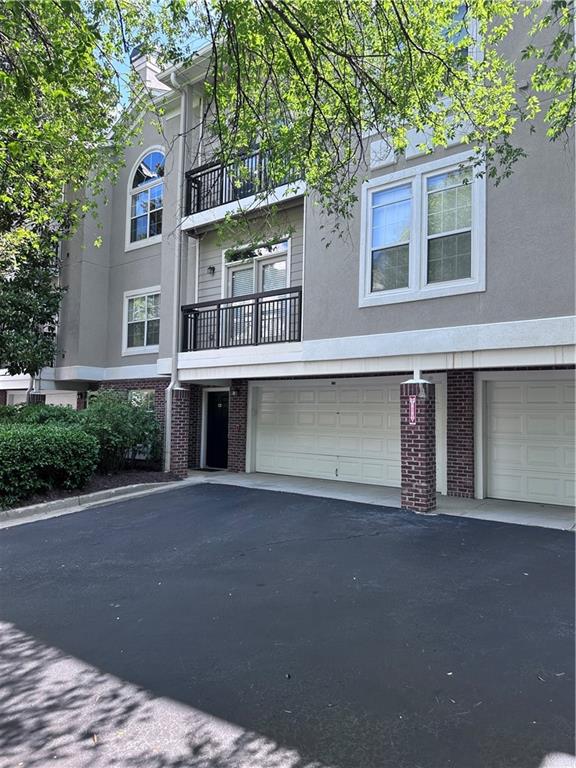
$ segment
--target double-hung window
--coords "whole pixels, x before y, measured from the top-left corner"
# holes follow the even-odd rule
[[[160,313],[160,295],[159,288],[152,288],[145,292],[133,291],[125,293],[124,318],[123,351],[125,355],[144,353],[157,352],[159,345]]]
[[[363,191],[360,285],[360,306],[366,306],[429,298],[485,290],[485,180],[471,166],[468,154],[462,153],[383,176],[365,183]]]

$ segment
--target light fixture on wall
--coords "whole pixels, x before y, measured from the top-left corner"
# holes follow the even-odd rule
[[[212,277],[215,273],[215,267],[214,265],[210,265],[207,269],[207,271]]]

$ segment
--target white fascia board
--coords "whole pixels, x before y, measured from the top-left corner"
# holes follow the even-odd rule
[[[363,375],[403,374],[404,379],[412,371],[415,364],[423,371],[439,371],[465,369],[480,369],[502,367],[516,367],[574,365],[576,361],[574,350],[566,347],[538,347],[540,348],[492,350],[459,355],[447,353],[430,354],[414,356],[410,355],[339,360],[278,362],[251,364],[247,361],[243,365],[194,368],[187,368],[179,370],[179,378],[182,382],[205,381],[219,381],[237,378],[266,378]],[[426,372],[426,377],[430,380],[430,375]]]
[[[216,207],[187,216],[182,220],[181,229],[185,231],[208,225],[224,219],[228,215],[248,214],[268,206],[278,204],[304,195],[306,190],[305,182],[299,181],[294,183],[281,186],[275,189],[273,193],[265,197],[258,195],[253,195],[240,200]]]
[[[0,390],[23,389],[27,389],[30,383],[30,376],[26,374],[23,374],[12,376],[7,375],[5,369],[0,369]]]
[[[380,356],[470,352],[486,350],[572,345],[576,337],[576,316],[449,327],[359,336],[337,339],[324,339],[304,342],[305,359],[314,360],[341,358],[366,358]]]
[[[571,364],[574,360],[574,341],[576,334],[576,317],[560,317],[535,320],[452,327],[332,339],[312,340],[295,343],[180,353],[178,365],[182,380],[194,380],[205,378],[207,373],[212,377],[225,377],[325,374],[353,372],[370,372],[379,368],[383,370],[444,369],[491,366],[538,365],[556,365]]]
[[[153,364],[126,366],[109,367],[77,366],[72,366],[56,368],[54,377],[56,381],[69,381],[73,380],[88,381],[101,381],[124,380],[148,378],[158,378],[157,366],[154,362]]]

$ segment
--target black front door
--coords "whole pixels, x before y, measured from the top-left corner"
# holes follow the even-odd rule
[[[206,429],[206,467],[218,469],[226,469],[228,462],[228,418],[229,392],[207,392]]]

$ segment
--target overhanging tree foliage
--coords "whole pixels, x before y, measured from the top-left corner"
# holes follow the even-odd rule
[[[410,128],[420,129],[428,146],[445,146],[458,132],[496,180],[506,176],[525,151],[513,142],[514,125],[542,114],[550,139],[558,139],[574,126],[576,69],[572,28],[574,0],[536,0],[531,4],[516,0],[266,0],[5,0],[0,7],[0,364],[13,372],[34,372],[50,362],[60,290],[56,284],[58,241],[72,230],[87,206],[85,198],[62,194],[98,184],[115,166],[117,155],[129,133],[114,117],[120,91],[128,87],[117,64],[134,45],[157,55],[161,64],[189,64],[204,43],[208,81],[204,103],[213,156],[225,163],[256,145],[268,155],[268,189],[297,170],[336,224],[348,216],[364,166],[365,136],[378,133],[400,152]],[[507,58],[506,40],[519,24],[531,33],[523,55],[533,66],[525,80],[518,81],[517,62]],[[243,183],[240,164],[237,181]]]
[[[90,207],[79,192],[88,186],[96,192],[103,178],[113,171],[119,151],[128,135],[121,121],[116,119],[120,85],[115,62],[122,45],[118,13],[113,2],[78,2],[74,0],[4,0],[0,5],[0,367],[6,367],[11,374],[36,372],[52,360],[57,314],[62,291],[58,284],[58,242],[73,231],[79,217]],[[136,18],[131,3],[123,11],[126,23]]]

